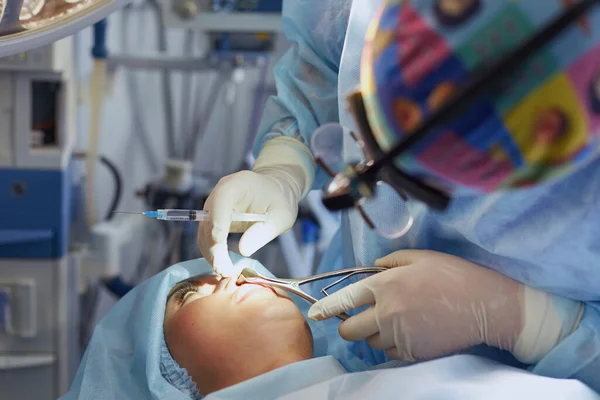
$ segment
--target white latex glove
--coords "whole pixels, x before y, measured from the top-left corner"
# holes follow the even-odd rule
[[[279,235],[292,227],[296,219],[299,200],[309,192],[314,177],[315,165],[309,149],[299,141],[288,137],[278,137],[267,142],[256,161],[252,171],[242,171],[222,178],[215,187],[205,203],[204,209],[210,212],[210,220],[199,224],[198,233],[198,244],[202,254],[217,272],[225,276],[231,276],[240,272],[234,268],[228,253],[227,240],[229,232],[245,232],[240,240],[239,249],[242,255],[248,257]],[[231,212],[256,213],[267,213],[267,220],[263,223],[231,223]]]
[[[375,349],[386,350],[390,357],[407,361],[424,360],[451,354],[482,343],[509,351],[522,362],[532,364],[537,362],[576,328],[583,311],[582,303],[566,299],[533,289],[496,272],[456,257],[431,251],[404,250],[395,252],[375,262],[375,266],[384,266],[392,268],[350,285],[315,303],[309,311],[309,318],[317,320],[327,319],[347,310],[370,304],[375,305],[339,324],[339,333],[345,340],[354,341],[365,339]]]

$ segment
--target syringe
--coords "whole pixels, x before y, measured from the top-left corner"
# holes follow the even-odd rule
[[[160,220],[173,221],[205,221],[209,220],[209,212],[202,210],[167,209],[159,209],[155,211],[147,211],[142,213],[144,216]],[[232,222],[264,222],[266,219],[266,214],[242,213],[233,212],[231,216]]]

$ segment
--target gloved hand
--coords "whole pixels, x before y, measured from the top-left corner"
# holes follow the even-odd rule
[[[533,289],[494,271],[453,256],[431,251],[404,250],[395,252],[375,262],[376,266],[390,267],[389,271],[384,271],[343,288],[313,305],[309,311],[308,317],[315,320],[327,319],[348,310],[369,304],[373,306],[341,323],[338,330],[342,338],[351,341],[366,340],[373,348],[383,350],[392,358],[410,361],[431,359],[457,352],[482,343],[509,351],[522,362],[532,364],[537,362],[576,328],[583,311],[582,303],[566,299]]]
[[[210,212],[210,220],[199,224],[197,240],[202,254],[219,274],[230,276],[240,272],[234,269],[228,254],[227,239],[229,232],[245,232],[240,240],[239,249],[242,255],[249,256],[279,235],[292,227],[297,217],[299,200],[309,192],[314,177],[315,165],[311,154],[306,146],[297,140],[287,137],[278,137],[267,142],[256,161],[252,171],[243,171],[222,178],[215,187],[205,203],[204,209]],[[231,212],[260,213],[267,213],[267,220],[263,223],[231,223]]]

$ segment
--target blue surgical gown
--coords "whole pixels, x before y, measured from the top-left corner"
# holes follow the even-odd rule
[[[396,240],[386,240],[371,231],[355,211],[346,212],[342,219],[344,265],[371,265],[375,259],[400,249],[429,249],[454,255],[495,270],[532,287],[586,303],[585,311],[577,330],[560,343],[532,369],[535,373],[552,377],[579,379],[600,393],[600,160],[596,160],[562,181],[524,190],[480,196],[461,196],[454,199],[448,210],[441,214],[427,209],[421,204],[413,204],[414,225],[408,234]],[[281,135],[294,137],[308,144],[312,133],[320,124],[338,121],[345,129],[357,131],[355,125],[344,105],[344,96],[358,85],[361,52],[367,27],[382,0],[284,0],[283,15],[284,32],[293,45],[282,57],[275,69],[277,95],[268,99],[254,151],[258,154],[265,141]],[[350,138],[344,136],[344,157],[347,162],[361,158]],[[547,11],[560,6],[559,2],[548,2],[544,0],[521,0],[528,2],[533,12],[540,7]],[[327,178],[323,171],[317,171],[314,189],[320,189]],[[432,7],[432,0],[423,0],[418,7]],[[597,6],[592,16],[597,22],[599,12]],[[481,0],[488,3],[511,0]]]

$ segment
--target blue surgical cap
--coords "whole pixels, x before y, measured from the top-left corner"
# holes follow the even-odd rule
[[[180,367],[176,360],[173,359],[167,347],[166,342],[163,335],[160,345],[160,371],[165,380],[183,393],[187,395],[192,399],[198,399],[202,398],[195,383],[193,381],[185,368]]]

